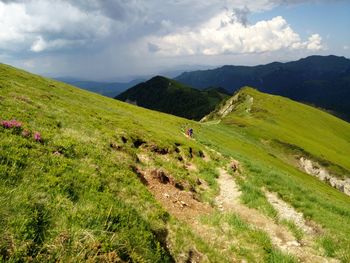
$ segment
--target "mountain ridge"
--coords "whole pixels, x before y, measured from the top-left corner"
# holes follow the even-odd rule
[[[150,109],[157,110],[163,112],[190,119],[194,119],[198,120],[210,112],[223,100],[228,97],[227,92],[224,93],[220,92],[220,88],[209,88],[201,91],[185,85],[173,80],[160,76],[156,76],[147,81],[139,84],[129,89],[114,98],[129,102]]]
[[[333,111],[339,116],[350,121],[350,107],[347,102],[350,98],[350,60],[344,57],[331,56],[312,56],[295,61],[283,63],[275,62],[264,65],[252,66],[224,66],[213,70],[186,72],[175,78],[177,80],[188,85],[198,88],[204,88],[208,86],[220,86],[231,92],[233,92],[244,86],[250,86],[267,93],[284,96],[301,102],[313,104],[318,107]]]

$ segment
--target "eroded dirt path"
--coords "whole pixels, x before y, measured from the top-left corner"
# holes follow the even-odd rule
[[[184,189],[180,189],[176,184],[171,177],[169,177],[160,170],[142,170],[138,169],[137,172],[141,180],[149,189],[155,197],[167,211],[181,221],[186,222],[197,235],[213,247],[222,251],[227,250],[233,243],[225,237],[214,227],[201,223],[200,218],[202,216],[208,216],[216,210],[207,203],[200,202],[194,197],[193,193]],[[206,262],[210,262],[206,255],[199,252],[196,248],[192,248],[188,255],[184,254],[179,260],[179,262],[189,262],[193,263]],[[240,262],[235,259],[232,254],[230,259],[225,261],[236,263]],[[225,252],[230,256],[230,250]]]
[[[312,247],[304,246],[298,242],[290,231],[284,226],[279,225],[270,218],[262,214],[258,211],[247,207],[240,203],[239,198],[241,194],[232,176],[228,174],[226,170],[222,169],[219,169],[220,175],[218,182],[220,186],[220,194],[216,199],[219,209],[224,212],[228,212],[231,211],[237,214],[244,220],[250,224],[266,232],[270,237],[275,246],[283,251],[291,254],[298,258],[302,262],[318,263],[319,262],[338,262],[338,261],[320,256],[317,253]]]
[[[269,192],[265,191],[265,193],[266,197],[269,202],[275,209],[278,213],[279,220],[280,219],[290,221],[292,222],[298,227],[305,233],[310,235],[314,235],[317,231],[307,224],[301,212],[298,212],[291,206],[278,197],[276,194]]]

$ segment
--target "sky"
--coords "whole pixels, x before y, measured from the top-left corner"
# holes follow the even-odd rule
[[[18,67],[35,73],[53,77],[71,77],[83,79],[104,81],[115,80],[126,80],[139,76],[159,74],[163,72],[217,67],[223,65],[255,65],[278,61],[282,62],[295,60],[311,55],[327,55],[331,54],[350,58],[350,0],[344,0],[197,0],[0,0],[0,62]]]

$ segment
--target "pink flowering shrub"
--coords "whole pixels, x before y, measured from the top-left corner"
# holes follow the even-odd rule
[[[42,138],[41,139],[41,134],[38,132],[34,132],[34,140],[38,142],[41,142]]]
[[[1,122],[1,126],[3,126],[3,127],[8,129],[15,128],[20,128],[22,127],[22,123],[16,120],[9,120],[11,121],[6,120],[2,120]]]
[[[20,122],[14,119],[12,120],[1,120],[0,123],[0,127],[2,126],[3,128],[8,129],[13,129],[16,134],[20,134],[24,137],[27,138],[31,137],[32,133],[29,129],[23,129],[23,124]],[[37,132],[37,131],[33,133],[33,137],[36,142],[42,142],[42,138],[40,132]]]

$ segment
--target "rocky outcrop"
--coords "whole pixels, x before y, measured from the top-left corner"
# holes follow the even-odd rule
[[[254,100],[254,98],[248,94],[243,93],[239,92],[226,101],[223,105],[216,110],[207,115],[200,120],[202,122],[225,117],[236,109],[239,104],[244,103],[246,107],[245,109],[246,113],[250,113],[251,112],[251,108],[253,104]]]
[[[346,179],[340,179],[333,176],[324,168],[317,163],[310,160],[302,156],[299,160],[299,164],[302,170],[306,172],[308,174],[312,175],[325,182],[342,192],[349,196],[350,196],[350,178]]]

